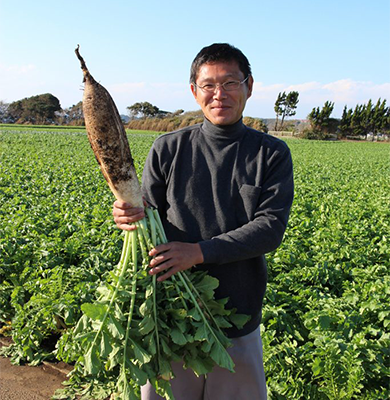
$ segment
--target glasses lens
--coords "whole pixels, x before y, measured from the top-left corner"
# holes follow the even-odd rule
[[[226,82],[221,86],[225,89],[223,90],[230,91],[237,90],[239,88],[240,84],[240,82],[238,81],[227,81],[229,82]]]
[[[213,84],[207,84],[203,86],[203,89],[207,91],[208,92],[212,92],[214,91],[216,86]]]

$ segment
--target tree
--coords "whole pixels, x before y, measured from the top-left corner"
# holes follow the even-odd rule
[[[135,103],[131,106],[127,107],[128,112],[129,110],[129,115],[131,119],[137,118],[152,117],[156,117],[160,112],[159,108],[155,106],[148,102],[138,102],[136,103]]]
[[[352,135],[357,136],[363,135],[366,134],[363,124],[364,107],[365,106],[357,104],[354,110],[351,121],[351,131]]]
[[[7,121],[7,112],[9,105],[9,104],[1,100],[0,101],[0,122],[6,123]]]
[[[278,95],[278,97],[275,103],[274,109],[276,114],[275,131],[279,130],[278,129],[278,122],[279,116],[281,116],[283,112],[283,104],[284,106],[286,99],[286,95],[284,91],[282,95],[281,91]]]
[[[276,117],[275,130],[278,130],[278,121],[280,115],[282,117],[281,121],[280,130],[284,129],[283,128],[284,119],[291,116],[295,115],[298,102],[299,93],[297,91],[293,91],[286,94],[285,92],[277,94],[279,95],[275,103],[274,109],[276,113]]]
[[[351,123],[352,119],[353,111],[352,109],[347,109],[347,106],[345,105],[342,116],[339,126],[339,129],[341,136],[345,137],[349,135],[351,135]]]
[[[390,108],[386,107],[386,99],[381,102],[381,98],[380,100],[379,98],[373,110],[373,115],[374,125],[373,132],[376,133],[382,131],[389,131],[389,120]]]
[[[332,119],[330,117],[334,107],[334,103],[330,102],[331,101],[326,101],[322,109],[318,108],[313,108],[311,112],[308,116],[312,128],[312,132],[315,138],[322,139],[326,138],[330,131]]]
[[[9,122],[14,123],[21,119],[23,111],[22,100],[18,100],[9,104],[7,111],[7,115]]]
[[[179,109],[177,110],[172,113],[168,113],[169,117],[170,115],[174,116],[178,116],[184,113],[184,110],[183,109]]]
[[[61,110],[60,102],[53,94],[46,93],[14,102],[9,105],[7,112],[11,122],[18,122],[22,123],[26,122],[47,124],[45,123],[53,123],[56,118],[56,112]]]
[[[73,125],[84,125],[84,119],[82,105],[82,101],[81,101],[76,104],[64,110],[65,117],[68,124]]]

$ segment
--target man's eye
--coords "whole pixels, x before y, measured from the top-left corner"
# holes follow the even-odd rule
[[[238,87],[239,86],[239,82],[235,81],[228,81],[224,83],[224,87],[227,89],[234,89]]]
[[[206,84],[202,86],[203,89],[208,90],[212,90],[214,87],[214,85],[212,84]]]

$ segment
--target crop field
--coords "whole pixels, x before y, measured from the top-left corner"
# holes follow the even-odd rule
[[[279,399],[367,399],[378,400],[390,398],[389,381],[390,267],[390,145],[385,143],[326,142],[286,139],[293,154],[295,182],[295,199],[288,228],[283,242],[277,251],[267,255],[269,274],[261,328],[264,348],[264,360],[270,400]],[[81,303],[92,301],[97,287],[119,260],[123,235],[115,226],[111,212],[114,199],[97,165],[85,133],[82,129],[32,129],[0,127],[0,327],[3,334],[12,334],[14,344],[6,351],[15,363],[29,362],[35,365],[46,359],[56,359],[71,363],[68,350],[67,333],[77,322],[81,315]],[[136,167],[140,177],[148,151],[157,133],[129,132],[129,139]],[[109,389],[101,388],[101,399],[109,393]]]

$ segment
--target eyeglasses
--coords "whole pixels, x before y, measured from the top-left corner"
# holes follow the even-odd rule
[[[218,88],[216,87],[222,87],[224,91],[231,91],[238,90],[241,85],[245,83],[248,79],[249,75],[242,81],[227,81],[221,84],[215,84],[209,83],[202,86],[198,85],[194,83],[195,86],[201,89],[206,92],[216,92],[214,91]]]

